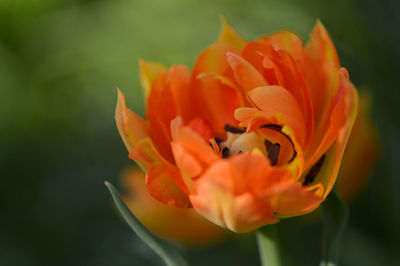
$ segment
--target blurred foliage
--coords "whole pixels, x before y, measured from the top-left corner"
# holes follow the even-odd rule
[[[341,265],[399,265],[400,235],[400,178],[400,165],[397,161],[397,153],[400,149],[400,129],[398,76],[400,53],[399,17],[400,5],[397,1],[357,0],[320,1],[316,0],[248,1],[152,0],[144,1],[122,0],[0,0],[0,138],[0,162],[2,177],[2,190],[0,197],[3,207],[0,231],[0,265],[160,265],[161,261],[135,236],[116,214],[103,182],[106,178],[116,184],[122,168],[131,165],[113,120],[117,86],[122,88],[127,97],[128,105],[138,113],[144,114],[144,105],[138,79],[138,58],[170,64],[178,63],[192,65],[199,52],[214,41],[219,31],[219,16],[223,14],[242,35],[251,39],[283,29],[290,29],[306,39],[318,17],[325,24],[336,44],[344,66],[348,67],[352,79],[358,87],[367,87],[373,96],[373,114],[382,138],[382,159],[366,192],[351,208],[349,228],[345,231],[341,254]],[[317,265],[321,251],[321,222],[308,217],[285,220],[279,226],[286,265]],[[258,265],[254,236],[244,236],[227,243],[201,250],[187,250],[187,256],[193,265],[244,265]]]

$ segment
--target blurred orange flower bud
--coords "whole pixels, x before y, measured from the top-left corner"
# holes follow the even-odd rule
[[[371,102],[369,95],[361,94],[358,114],[354,125],[343,157],[343,161],[338,175],[337,184],[337,188],[340,195],[345,202],[349,203],[355,199],[360,194],[367,184],[368,178],[376,164],[379,156],[379,140],[377,128],[375,127],[370,118],[369,113]]]
[[[221,35],[217,42],[206,49],[199,56],[191,72],[186,66],[175,65],[168,69],[156,63],[141,62],[141,79],[147,101],[146,122],[126,107],[123,94],[119,91],[116,119],[119,131],[129,152],[129,157],[146,169],[146,183],[151,196],[166,204],[185,208],[192,207],[200,214],[216,224],[236,232],[247,232],[267,224],[276,223],[282,218],[305,214],[317,208],[330,192],[335,182],[346,143],[357,112],[357,91],[350,81],[348,71],[340,65],[336,50],[325,28],[318,21],[306,46],[298,36],[288,31],[279,32],[252,42],[245,41],[224,21]]]
[[[224,239],[227,235],[227,231],[220,227],[210,222],[198,214],[194,209],[182,208],[177,208],[173,206],[169,206],[162,203],[153,198],[149,193],[145,181],[145,173],[136,167],[132,167],[125,170],[122,177],[123,186],[125,190],[123,197],[128,206],[139,220],[153,233],[161,237],[187,245],[202,245],[211,244]]]

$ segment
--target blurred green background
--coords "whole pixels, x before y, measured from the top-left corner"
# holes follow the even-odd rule
[[[0,265],[60,265],[162,265],[160,260],[142,243],[118,217],[103,182],[107,180],[119,185],[119,176],[123,168],[132,164],[117,131],[114,120],[117,87],[122,88],[129,106],[140,115],[144,113],[143,99],[138,78],[138,58],[167,64],[182,63],[192,66],[198,53],[215,40],[219,31],[221,15],[225,15],[231,23],[245,38],[252,39],[283,29],[291,29],[306,39],[318,17],[324,23],[338,48],[342,64],[348,68],[353,82],[360,88],[368,88],[373,97],[373,116],[382,137],[381,158],[367,190],[351,207],[350,223],[345,232],[341,246],[340,265],[400,265],[400,164],[398,158],[400,132],[399,121],[400,88],[398,84],[400,51],[399,47],[400,5],[396,0],[382,1],[374,0],[300,1],[294,0],[262,1],[224,0],[220,1],[180,0],[0,0],[0,154],[1,176]],[[295,218],[281,222],[283,254],[287,265],[318,265],[321,248],[321,223]],[[259,261],[254,240],[250,235],[208,248],[185,250],[187,257],[192,265],[257,265]]]

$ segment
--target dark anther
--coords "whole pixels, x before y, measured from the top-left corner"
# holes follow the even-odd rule
[[[220,138],[216,138],[214,139],[218,146],[219,146],[222,141]]]
[[[303,181],[303,186],[305,186],[313,182],[315,178],[318,174],[321,169],[324,162],[325,155],[324,155],[313,165],[310,170],[306,176],[304,182]]]
[[[230,155],[229,149],[226,147],[225,146],[222,150],[222,157],[224,158],[228,158]]]
[[[228,124],[226,124],[225,127],[225,131],[228,132],[229,132],[237,134],[241,134],[246,132],[246,128],[240,128],[232,126]]]
[[[267,151],[269,151],[271,147],[273,144],[274,143],[270,142],[267,138],[266,140],[265,138],[264,143],[266,147]]]
[[[294,144],[292,140],[289,136],[282,132],[282,126],[274,124],[267,124],[260,127],[263,128],[267,128],[279,132],[287,138],[291,144],[293,148],[293,154],[291,158],[288,162],[290,163],[291,162],[296,158],[297,154]],[[265,144],[266,146],[267,144],[265,141]],[[267,147],[267,148],[269,151],[268,147],[268,145]]]
[[[268,151],[268,153],[267,157],[268,157],[270,161],[272,166],[275,166],[277,164],[279,156],[280,150],[280,144],[278,143],[276,143],[272,145]]]

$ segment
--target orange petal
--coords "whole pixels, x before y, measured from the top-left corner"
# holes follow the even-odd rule
[[[192,208],[187,209],[170,206],[161,203],[153,198],[148,191],[145,182],[145,174],[137,168],[130,168],[123,172],[122,181],[126,192],[124,193],[123,197],[128,206],[139,220],[153,233],[161,237],[176,241],[183,244],[199,246],[212,244],[223,239],[227,232],[220,227],[213,224],[202,217]]]
[[[190,81],[191,75],[187,68],[183,66],[172,66],[168,72],[157,77],[153,83],[151,92],[148,101],[148,106],[146,116],[149,123],[150,135],[155,145],[164,158],[166,158],[169,162],[173,163],[173,158],[170,145],[171,138],[170,131],[170,123],[177,115],[181,115],[185,120],[194,115],[193,114],[193,107],[190,86]]]
[[[339,77],[338,72],[340,65],[336,50],[326,30],[318,20],[311,35],[311,38],[305,49],[306,53],[301,60],[297,60],[309,89],[313,105],[314,118],[316,127],[316,131],[318,131],[319,124],[322,124],[327,121],[332,109],[330,106],[331,99],[335,97],[339,82]],[[322,132],[315,132],[316,136],[314,139],[319,139]],[[346,75],[348,80],[348,74],[346,70]]]
[[[262,156],[254,154],[241,153],[243,154],[233,156],[229,159],[221,161],[211,166],[202,176],[195,180],[196,194],[190,196],[193,207],[201,214],[213,222],[221,226],[226,227],[235,232],[246,232],[267,224],[275,223],[280,220],[276,217],[276,212],[280,215],[297,215],[311,210],[317,207],[321,201],[321,198],[316,197],[311,193],[302,188],[301,185],[294,180],[290,172],[286,170],[270,166],[269,162]]]
[[[245,127],[249,126],[248,125],[248,122],[260,111],[256,108],[250,107],[242,107],[236,109],[234,115],[235,119],[236,119],[240,122],[240,126]]]
[[[286,218],[305,214],[310,212],[317,208],[323,200],[323,199],[319,197],[313,193],[303,188],[300,183],[294,182],[290,179],[286,178],[285,180],[279,180],[279,183],[275,184],[271,188],[272,193],[267,196],[268,200],[272,203],[272,208],[279,218]]]
[[[162,87],[156,103],[157,110],[153,110],[158,116],[159,121],[168,128],[171,121],[178,115],[182,117],[185,121],[193,116],[193,111],[192,96],[190,88],[190,84],[191,74],[186,66],[180,65],[176,66],[172,66],[167,73],[164,86]]]
[[[301,39],[294,33],[290,31],[285,30],[273,34],[268,36],[268,37],[276,50],[278,50],[283,49],[287,51],[295,58],[301,58],[304,51],[303,50],[303,43]]]
[[[156,199],[165,204],[182,208],[190,207],[190,203],[186,194],[174,183],[173,178],[180,178],[178,171],[172,167],[167,167],[161,163],[157,165],[153,165],[148,168],[146,175],[146,183],[150,194]]]
[[[152,181],[156,180],[156,182],[149,183],[149,190],[155,191],[152,195],[157,193],[161,191],[161,195],[155,197],[160,200],[168,204],[181,204],[179,199],[182,197],[181,192],[189,193],[188,187],[186,185],[182,177],[177,170],[176,167],[171,164],[165,159],[162,156],[157,150],[153,144],[151,138],[145,138],[140,141],[135,145],[133,149],[129,155],[129,158],[137,162],[141,166],[143,170],[148,172],[151,167],[153,168],[151,173],[158,172],[154,175],[155,176],[151,175],[149,180]],[[157,185],[163,185],[164,183],[171,186],[173,190],[171,195],[167,196],[162,196],[167,192],[163,193]],[[176,192],[175,185],[178,189],[180,193]],[[175,197],[171,200],[168,196]],[[164,169],[162,174],[160,174],[162,168]],[[181,207],[183,205],[177,205]]]
[[[251,192],[246,192],[239,194],[235,194],[235,185],[232,175],[231,164],[226,159],[212,166],[206,173],[196,180],[196,186],[197,194],[190,196],[191,202],[196,211],[214,223],[236,232],[246,232],[257,228],[266,224],[276,223],[278,220],[270,209],[269,205],[265,202],[256,199]],[[252,175],[246,177],[251,177]]]
[[[338,83],[337,67],[330,64],[319,65],[306,55],[302,60],[298,60],[299,66],[305,81],[308,87],[313,109],[314,121],[315,126],[321,121],[322,117],[330,99],[335,93],[335,88],[332,84]]]
[[[336,105],[331,117],[331,121],[339,114],[345,117],[341,127],[337,132],[337,137],[335,141],[325,154],[323,165],[316,176],[309,184],[311,186],[315,184],[322,183],[324,190],[323,197],[325,198],[331,190],[335,182],[348,138],[350,134],[357,112],[357,106],[358,98],[356,90],[349,80],[341,72],[341,85],[343,93],[341,97],[341,101],[343,104]],[[314,160],[310,167],[314,165],[316,160]],[[307,170],[306,172],[305,177],[307,174]]]
[[[235,109],[239,107],[241,100],[241,95],[239,95],[233,84],[228,83],[219,77],[211,74],[203,74],[198,76],[194,82],[194,86],[195,102],[200,115],[207,123],[215,134],[220,137],[224,136],[225,132],[224,127],[227,124],[235,125],[237,122],[234,118],[233,114]]]
[[[235,48],[240,51],[246,45],[247,41],[246,41],[240,36],[238,34],[231,26],[228,22],[225,17],[221,18],[222,23],[222,27],[221,32],[218,39],[218,43],[222,43],[227,44]]]
[[[187,149],[178,143],[172,143],[172,148],[176,164],[179,170],[187,189],[186,194],[194,194],[193,180],[191,179],[195,178],[201,174],[203,170],[203,167],[197,159],[187,151]]]
[[[209,125],[203,119],[199,117],[195,117],[188,123],[188,127],[189,127],[200,135],[206,142],[213,137],[213,133]]]
[[[260,41],[250,43],[243,49],[242,54],[243,58],[251,62],[270,84],[278,85],[289,91],[293,96],[299,106],[305,121],[307,130],[307,138],[305,144],[308,147],[311,143],[313,136],[314,121],[313,116],[313,109],[310,94],[302,73],[298,65],[291,54],[285,49],[278,49],[273,48],[276,46],[273,42],[277,38],[264,38]]]
[[[326,97],[331,96],[325,100],[325,103],[318,120],[315,125],[315,131],[312,147],[306,151],[306,167],[315,164],[318,160],[331,146],[337,137],[340,128],[344,126],[348,113],[346,113],[346,98],[349,93],[346,90],[344,84],[349,82],[340,71],[336,70],[332,68],[330,78],[331,82],[330,87],[325,96]]]
[[[182,117],[185,122],[193,118],[194,114],[193,101],[192,102],[193,97],[191,85],[191,74],[189,70],[186,66],[182,65],[179,65],[171,67],[168,73],[167,81],[167,85],[172,94],[174,103],[176,107],[176,114]],[[170,104],[167,101],[166,104]]]
[[[241,57],[237,55],[232,53],[227,53],[227,59],[231,68],[232,68],[236,80],[246,92],[251,90],[257,87],[264,86],[268,85],[268,84],[261,74],[257,70],[257,69],[248,62]]]
[[[304,144],[306,137],[306,132],[304,119],[301,111],[296,101],[290,93],[285,89],[281,87],[277,86],[265,86],[263,87],[259,87],[249,91],[249,96],[256,106],[260,109],[262,114],[266,116],[272,116],[276,114],[281,114],[285,117],[287,125],[293,130],[296,137],[299,141],[300,145]]]
[[[272,212],[280,216],[294,216],[306,213],[317,207],[321,202],[321,198],[315,196],[311,193],[302,188],[301,184],[295,181],[291,172],[285,169],[273,167],[270,166],[267,160],[260,156],[248,154],[244,154],[231,159],[231,170],[235,179],[236,188],[235,193],[238,194],[245,190],[251,190],[255,197],[268,203]]]
[[[285,51],[278,51],[279,56],[276,56],[274,62],[281,72],[285,83],[285,87],[293,96],[296,100],[302,112],[307,130],[306,147],[310,146],[313,138],[314,132],[313,133],[314,127],[313,109],[311,99],[307,85],[301,72],[297,64],[289,53]]]
[[[223,75],[229,68],[229,66],[225,55],[229,52],[238,54],[238,52],[235,48],[229,45],[222,43],[216,43],[204,50],[199,56],[196,61],[194,65],[193,72],[194,77],[196,77],[200,74],[205,73],[217,75]]]
[[[129,154],[129,158],[135,161],[141,165],[139,166],[141,166],[147,169],[149,167],[154,164],[158,164],[159,160],[157,156],[154,152],[153,149],[154,151],[153,145],[151,139],[148,137],[138,141]]]
[[[274,50],[273,45],[267,46],[260,41],[253,41],[246,45],[246,47],[242,51],[241,56],[248,62],[252,64],[265,79],[269,85],[277,85],[285,87],[285,82],[283,78],[282,73],[276,65],[271,59],[268,55],[272,52],[268,50]]]
[[[178,117],[171,122],[171,134],[174,141],[171,144],[172,149],[174,156],[176,164],[181,174],[183,181],[185,184],[187,189],[183,190],[188,194],[192,194],[194,192],[193,183],[192,179],[196,177],[202,173],[203,169],[203,165],[182,145],[177,141],[181,136],[180,132],[183,126],[181,117]]]
[[[172,205],[178,207],[190,207],[190,204],[185,193],[189,193],[188,188],[176,167],[167,161],[158,151],[150,140],[146,143],[143,143],[146,149],[147,155],[151,154],[150,158],[154,161],[149,161],[146,177],[146,183],[150,193],[153,197],[167,205]],[[152,153],[148,150],[151,149]]]
[[[201,135],[200,135],[193,130],[187,126],[183,126],[181,122],[179,117],[173,121],[171,127],[173,139],[173,143],[177,143],[181,145],[184,149],[200,162],[203,166],[207,166],[207,167],[220,159],[218,155],[213,151],[208,141],[204,140]]]
[[[136,143],[140,140],[148,136],[148,131],[146,123],[137,115],[127,108],[125,101],[125,97],[123,93],[118,89],[118,101],[115,116],[117,127],[122,138],[124,143],[128,150],[130,152]]]
[[[145,100],[147,100],[148,96],[149,96],[153,81],[158,75],[169,70],[164,65],[157,63],[141,60],[139,61],[140,69],[140,79],[144,94]]]
[[[340,65],[339,60],[336,49],[333,44],[329,35],[327,31],[320,21],[318,20],[311,34],[311,39],[307,44],[305,49],[307,53],[318,65],[322,65],[325,63],[331,64],[337,67],[341,66]]]
[[[297,180],[301,177],[301,174],[304,169],[304,152],[296,138],[294,132],[291,128],[287,126],[283,126],[281,130],[283,134],[284,134],[290,139],[292,144],[293,144],[296,155],[289,163],[285,165],[285,169],[289,170],[292,174],[294,179]]]

